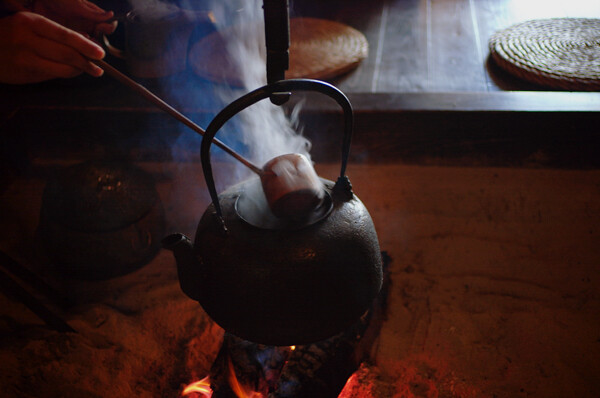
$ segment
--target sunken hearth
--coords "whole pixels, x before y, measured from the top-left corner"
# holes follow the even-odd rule
[[[21,223],[26,214],[26,237],[15,244],[2,259],[3,271],[8,262],[13,264],[6,276],[9,284],[2,283],[0,330],[2,338],[0,383],[7,397],[37,397],[42,390],[47,397],[129,397],[133,396],[202,398],[211,395],[203,392],[210,386],[213,397],[337,397],[356,370],[372,364],[374,349],[385,314],[388,288],[387,282],[376,301],[357,323],[338,335],[317,343],[294,347],[276,347],[253,344],[226,333],[207,316],[197,302],[182,294],[173,258],[169,252],[161,251],[149,262],[122,274],[98,277],[94,272],[86,278],[69,274],[48,257],[48,247],[36,243],[27,251],[26,246],[36,241],[40,211],[43,207],[45,179],[32,178],[28,183],[15,185],[5,193],[3,207],[19,209],[5,220],[6,226]],[[169,195],[171,189],[180,190],[167,175],[146,164],[145,169],[155,177],[168,214],[179,213]],[[60,322],[50,322],[14,289],[21,286],[27,297]],[[184,222],[174,217],[177,228],[193,222],[193,216]],[[386,279],[390,258],[383,252]],[[23,278],[18,269],[31,272],[33,278]],[[26,204],[13,198],[30,197]],[[192,205],[188,210],[193,213],[199,210]],[[90,262],[96,268],[99,262]]]
[[[598,224],[600,220],[600,173],[596,170],[564,170],[537,168],[454,167],[364,163],[351,165],[348,172],[356,191],[372,214],[382,246],[391,256],[389,298],[381,329],[372,343],[365,333],[354,352],[367,353],[376,360],[349,362],[356,369],[346,380],[339,397],[451,397],[597,397],[600,391],[597,375],[600,368],[599,317]],[[34,272],[69,300],[54,299],[35,286],[23,286],[57,316],[65,320],[74,332],[54,330],[2,286],[0,297],[0,385],[4,398],[54,397],[180,397],[185,387],[229,365],[219,352],[237,342],[209,319],[197,302],[182,294],[172,254],[162,249],[150,263],[125,275],[105,280],[85,281],[66,278],[45,262],[44,253],[32,244],[38,223],[45,177],[32,171],[4,186],[0,194],[2,252]],[[189,181],[202,181],[197,163],[171,168],[153,163],[139,164],[154,175],[166,213],[167,229],[192,234],[209,198],[191,190]],[[272,359],[274,371],[263,371],[254,361],[250,371],[240,371],[240,380],[249,381],[253,391],[261,390],[265,384],[274,390],[286,371],[280,364],[284,357],[310,358],[285,346]],[[319,176],[337,175],[338,164],[317,164]],[[373,318],[367,330],[378,329]],[[351,351],[346,342],[341,357]],[[320,369],[329,378],[328,364]],[[248,347],[259,354],[264,347]],[[188,398],[203,398],[198,391]]]
[[[55,314],[66,315],[71,330],[59,330],[53,325],[36,318],[31,311],[24,311],[18,297],[10,294],[4,308],[12,308],[0,323],[3,339],[1,384],[5,387],[6,397],[37,397],[41,389],[47,397],[105,397],[148,396],[153,397],[228,398],[338,397],[351,376],[362,365],[371,365],[374,345],[385,315],[388,287],[387,283],[369,311],[347,330],[329,339],[312,344],[294,347],[265,346],[243,340],[225,332],[207,317],[197,303],[179,294],[178,285],[159,255],[158,259],[135,273],[107,281],[62,281],[69,285],[68,303],[62,307],[52,300],[42,299]],[[345,397],[361,397],[346,393]]]

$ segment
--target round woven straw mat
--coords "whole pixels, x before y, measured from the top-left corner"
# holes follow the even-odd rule
[[[297,78],[307,78],[325,80],[339,76],[357,67],[368,54],[368,43],[365,36],[357,30],[347,25],[332,21],[312,18],[291,18],[290,23],[290,64],[286,74],[286,79]],[[215,32],[194,44],[190,50],[189,59],[190,65],[196,74],[210,80],[240,85],[240,73],[236,66],[237,62],[232,62],[227,51],[226,41],[229,32]],[[257,35],[256,27],[248,27],[247,34]]]
[[[510,73],[528,81],[547,87],[575,91],[596,91],[600,89],[600,19],[570,18],[547,19],[533,20],[517,24],[494,34],[490,39],[489,46],[492,58],[501,67]]]

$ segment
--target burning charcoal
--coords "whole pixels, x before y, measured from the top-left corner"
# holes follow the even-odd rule
[[[374,341],[378,334],[384,315],[387,302],[387,296],[389,285],[389,275],[386,270],[390,260],[386,253],[382,253],[384,262],[384,284],[380,294],[369,311],[355,324],[344,332],[326,340],[312,344],[300,346],[293,351],[283,368],[276,390],[267,397],[272,398],[298,398],[302,397],[323,398],[337,398],[348,379],[358,368],[363,360],[369,359],[369,354]]]
[[[255,392],[260,392],[264,396],[275,387],[282,368],[291,351],[289,347],[279,347],[262,345],[244,340],[227,333],[226,332],[221,349],[211,369],[210,375],[213,398],[239,397],[241,391],[244,396],[249,396]]]
[[[299,347],[293,352],[284,367],[275,392],[269,395],[269,398],[287,398],[308,396],[317,398],[322,397],[337,397],[346,381],[358,366],[354,360],[354,349],[360,338],[360,333],[357,333],[365,321],[361,320],[360,325],[353,327],[351,332],[345,332],[324,341]]]
[[[370,353],[374,342],[378,335],[385,311],[389,280],[387,265],[391,259],[383,252],[384,282],[382,290],[370,309],[353,325],[343,332],[333,337],[316,343],[300,346],[296,348],[269,346],[253,343],[225,333],[223,343],[210,372],[211,388],[213,392],[212,398],[229,398],[261,396],[271,398],[293,398],[308,397],[315,398],[338,397],[348,379],[359,367],[362,362],[370,359]]]

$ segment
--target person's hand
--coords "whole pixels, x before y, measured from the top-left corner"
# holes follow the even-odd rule
[[[13,84],[32,83],[39,82],[55,78],[64,78],[73,77],[85,72],[93,76],[99,76],[103,75],[103,70],[91,62],[90,59],[102,59],[105,54],[101,47],[81,34],[65,27],[39,14],[28,12],[18,12],[10,16],[0,19],[0,78],[0,82]]]
[[[96,37],[100,34],[110,34],[116,29],[116,21],[110,20],[114,16],[112,11],[106,11],[94,4],[86,0],[35,0],[32,7],[32,11],[51,19],[60,24],[90,37]]]

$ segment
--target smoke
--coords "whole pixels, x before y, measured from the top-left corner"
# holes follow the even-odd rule
[[[138,21],[143,23],[159,21],[160,20],[171,15],[177,11],[177,7],[173,4],[157,0],[129,0],[131,8],[136,10],[136,17]]]
[[[228,30],[228,40],[225,49],[229,55],[229,60],[233,63],[243,85],[242,90],[220,90],[219,94],[225,102],[231,102],[241,95],[266,84],[266,53],[264,29],[264,18],[261,0],[246,0],[238,7],[231,9],[232,2],[215,1],[214,10],[217,15],[222,14],[222,19],[217,16],[218,30]],[[298,126],[293,120],[287,117],[281,107],[274,105],[268,100],[263,100],[240,114],[241,122],[238,126],[244,144],[248,149],[248,156],[261,165],[275,156],[286,153],[301,153],[307,156],[311,145],[297,130]],[[295,117],[296,113],[291,116]]]
[[[223,107],[245,94],[266,84],[266,50],[264,30],[264,18],[261,0],[234,0],[230,1],[210,0],[207,6],[214,16],[217,32],[227,32],[223,51],[227,53],[228,70],[234,70],[241,83],[241,87],[215,83],[213,87],[215,98],[221,101]],[[267,99],[248,108],[236,116],[219,131],[218,138],[241,153],[259,167],[275,156],[287,153],[300,153],[309,158],[310,142],[301,134],[297,121],[298,105],[288,117],[282,108],[273,104]],[[194,0],[182,0],[181,4],[182,8],[193,7]],[[237,178],[247,175],[245,167],[240,165],[240,173]],[[215,153],[220,150],[213,146]]]

